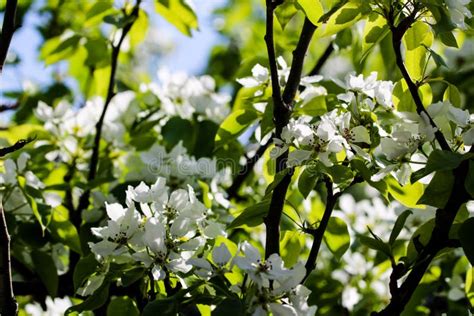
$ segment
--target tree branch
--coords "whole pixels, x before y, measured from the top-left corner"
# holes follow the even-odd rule
[[[115,86],[116,72],[118,64],[118,59],[123,41],[132,27],[139,14],[139,7],[142,0],[137,0],[136,4],[129,16],[133,18],[122,28],[122,33],[117,44],[112,46],[111,63],[111,69],[107,94],[101,115],[96,125],[96,134],[94,140],[93,150],[89,166],[88,181],[94,180],[96,176],[99,159],[100,142],[105,116],[111,101],[115,94],[114,90]],[[90,195],[90,190],[88,189],[81,195],[78,207],[77,212],[87,209],[90,203],[89,199]]]
[[[280,139],[282,130],[289,122],[293,104],[293,100],[297,92],[300,83],[305,55],[316,27],[307,19],[305,20],[298,43],[293,53],[293,59],[288,80],[282,95],[280,90],[273,36],[273,12],[276,5],[271,0],[267,0],[267,13],[265,41],[267,45],[267,50],[269,59],[273,93],[272,96],[274,104],[273,118],[275,125],[275,137]],[[274,253],[280,254],[280,222],[287,191],[291,181],[293,170],[290,170],[283,178],[274,189],[271,200],[268,213],[264,220],[266,231],[265,258],[267,258]],[[276,173],[279,173],[287,167],[288,152],[286,152],[276,159]]]
[[[311,23],[309,19],[306,18],[304,22],[300,37],[296,47],[293,53],[293,58],[291,67],[286,86],[282,96],[283,101],[288,107],[291,110],[293,103],[295,97],[299,86],[302,74],[304,61],[306,56],[307,51],[313,35],[317,27]]]
[[[421,249],[409,274],[400,287],[391,289],[392,297],[390,302],[385,309],[378,313],[374,313],[374,315],[386,316],[387,315],[400,315],[408,303],[433,259],[435,258],[439,251],[446,247],[454,247],[449,235],[452,225],[460,207],[470,199],[469,194],[465,191],[464,183],[469,170],[469,160],[465,160],[453,171],[455,179],[452,191],[445,207],[436,211],[435,224],[429,240],[426,246]],[[403,275],[395,270],[391,274],[398,274],[393,278],[400,279]]]
[[[10,238],[4,213],[3,205],[0,205],[0,243],[1,247],[0,254],[0,314],[5,315],[16,315],[18,310],[18,306],[14,295],[12,281],[11,265],[10,258],[11,258],[10,251]]]
[[[425,108],[420,97],[417,84],[413,82],[404,64],[404,63],[401,51],[402,40],[403,36],[415,21],[418,10],[415,8],[410,15],[406,17],[396,26],[393,24],[395,19],[393,9],[389,14],[388,20],[392,33],[392,44],[396,57],[396,63],[408,87],[416,106],[416,110],[419,115],[423,113],[426,115],[431,125],[436,128],[435,137],[442,149],[447,151],[451,151],[450,147],[443,135]]]
[[[306,272],[305,276],[301,282],[303,284],[310,274],[316,267],[316,263],[323,237],[330,219],[333,210],[338,198],[341,194],[340,193],[334,194],[333,191],[333,183],[329,178],[325,178],[325,183],[327,194],[325,209],[323,216],[319,225],[316,229],[312,231],[313,239],[313,243],[311,248],[310,253],[305,264]]]
[[[0,73],[1,75],[4,66],[8,51],[15,28],[15,23],[17,4],[17,0],[7,0],[5,8],[2,30],[0,37]]]
[[[35,139],[20,139],[22,140],[18,140],[14,145],[8,147],[2,148],[0,148],[0,157],[3,157],[10,153],[14,152],[22,148],[34,140]]]
[[[337,193],[333,193],[333,185],[332,181],[328,178],[325,179],[325,183],[327,194],[325,209],[323,216],[319,225],[316,229],[308,230],[313,237],[313,243],[306,264],[305,263],[306,272],[305,276],[301,282],[303,284],[310,274],[316,267],[317,259],[322,241],[333,210],[339,198],[346,190],[354,185],[363,181],[362,177],[355,177],[351,184],[346,188],[344,190]]]
[[[252,171],[255,165],[269,146],[271,143],[271,139],[268,142],[260,146],[257,150],[256,154],[250,158],[247,158],[246,165],[242,166],[234,180],[231,186],[228,188],[227,193],[229,194],[229,198],[234,198],[239,197],[237,193],[243,183],[247,177]],[[326,49],[312,70],[307,74],[310,76],[316,75],[320,73],[321,69],[327,61],[334,50],[333,42],[331,42]],[[300,87],[300,91],[303,90],[301,85]]]

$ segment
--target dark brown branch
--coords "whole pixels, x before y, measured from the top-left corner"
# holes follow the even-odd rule
[[[270,141],[260,146],[257,150],[256,154],[250,158],[248,157],[245,165],[241,167],[231,186],[227,191],[229,195],[229,198],[239,198],[237,193],[243,183],[249,174],[252,172],[253,168],[268,147],[271,143],[271,139]],[[331,42],[326,49],[312,70],[307,74],[310,76],[316,75],[320,73],[321,69],[327,61],[334,50],[333,42]],[[301,92],[302,90],[302,86],[299,86]]]
[[[389,14],[388,20],[392,33],[392,44],[396,57],[396,63],[408,87],[416,106],[416,110],[419,115],[425,114],[427,117],[431,125],[436,128],[435,137],[442,149],[447,151],[451,151],[450,147],[442,133],[425,108],[419,94],[417,85],[412,80],[405,66],[401,51],[402,39],[407,30],[408,30],[415,21],[418,10],[415,8],[409,16],[405,17],[396,27],[394,22],[395,18],[392,10]]]
[[[10,238],[4,213],[3,205],[0,205],[0,247],[1,245],[0,254],[0,315],[16,315],[18,310],[18,306],[14,295],[12,281],[11,265],[10,258],[11,258],[10,251]]]
[[[464,184],[469,168],[469,160],[465,160],[453,171],[455,179],[452,191],[445,207],[436,211],[435,224],[429,241],[421,250],[417,257],[412,269],[400,287],[391,289],[392,297],[390,302],[385,309],[378,313],[374,313],[374,315],[400,315],[410,300],[429,266],[432,261],[442,248],[457,246],[448,236],[454,221],[460,207],[470,199],[470,195],[465,190]],[[398,280],[402,275],[397,275]]]
[[[274,3],[270,0],[266,0],[267,8],[266,33],[265,38],[269,60],[273,92],[272,96],[274,104],[273,118],[275,125],[275,137],[280,138],[283,128],[288,124],[293,106],[293,101],[298,89],[300,83],[305,56],[313,34],[316,28],[307,18],[305,20],[298,43],[293,53],[293,59],[288,80],[282,95],[280,90],[273,36],[273,19]],[[264,220],[266,231],[265,258],[267,258],[274,253],[280,254],[280,222],[284,205],[286,194],[292,178],[293,170],[290,170],[276,186],[273,192],[268,213]],[[288,152],[286,152],[276,159],[276,173],[279,173],[287,167]]]
[[[115,94],[114,90],[115,86],[116,72],[118,64],[118,59],[123,41],[132,27],[139,14],[139,7],[142,0],[138,0],[130,15],[131,19],[122,29],[122,33],[117,44],[116,45],[112,44],[111,65],[111,69],[108,88],[104,106],[99,119],[96,125],[96,134],[94,140],[93,150],[89,166],[88,181],[94,180],[96,176],[99,159],[100,143],[101,137],[105,116],[111,101]],[[87,209],[89,205],[90,191],[88,188],[81,196],[78,207],[77,212]]]
[[[309,19],[306,18],[304,22],[301,34],[299,40],[295,49],[293,52],[293,58],[291,67],[287,83],[282,96],[283,102],[291,109],[294,99],[298,90],[302,74],[304,61],[306,56],[307,51],[313,35],[317,27],[311,23]]]
[[[4,112],[17,109],[20,105],[20,104],[17,100],[17,102],[10,104],[1,104],[0,107],[0,112]]]
[[[13,34],[16,28],[15,23],[17,4],[17,0],[7,0],[5,8],[2,30],[0,37],[0,73],[1,75],[4,66]]]
[[[34,140],[35,139],[25,139],[27,140],[21,139],[23,140],[18,140],[14,145],[0,149],[0,157],[3,157],[8,154],[16,151],[22,148]]]
[[[275,3],[271,0],[266,0],[266,33],[264,38],[266,43],[271,75],[272,91],[272,97],[274,105],[273,118],[275,126],[275,137],[280,138],[283,127],[287,125],[291,113],[289,108],[284,103],[282,99],[275,53],[273,30]],[[280,234],[280,222],[285,198],[288,187],[291,181],[291,174],[287,174],[280,183],[276,186],[272,195],[269,211],[264,220],[266,231],[265,258],[268,258],[271,254],[280,252],[279,246]],[[287,152],[276,159],[276,173],[286,168]]]
[[[312,231],[313,239],[313,243],[311,248],[310,253],[305,264],[306,272],[305,276],[301,283],[303,283],[315,268],[318,255],[323,238],[325,232],[331,216],[335,205],[340,194],[333,194],[333,184],[331,180],[327,178],[325,182],[327,194],[325,209],[323,216],[319,225],[316,229]]]
[[[363,181],[362,178],[357,176],[348,187],[343,190],[336,193],[333,192],[333,185],[332,181],[328,178],[325,179],[325,184],[327,192],[326,202],[325,209],[323,216],[319,225],[316,229],[311,229],[307,230],[313,237],[313,243],[308,257],[305,266],[306,270],[306,274],[304,278],[301,282],[302,284],[307,279],[310,274],[316,267],[317,259],[322,241],[334,208],[340,196],[348,189],[354,185]]]

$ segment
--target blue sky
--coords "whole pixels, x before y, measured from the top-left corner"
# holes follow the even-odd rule
[[[213,20],[211,14],[215,8],[225,3],[225,0],[210,0],[204,1],[198,0],[196,7],[196,12],[198,16],[199,24],[199,30],[194,33],[192,39],[183,35],[162,18],[156,15],[151,16],[151,22],[168,38],[174,43],[175,50],[160,61],[160,66],[165,66],[174,71],[183,71],[193,74],[200,74],[204,69],[211,47],[222,40],[218,33],[213,29]],[[35,28],[35,26],[41,23],[41,19],[38,15],[30,13],[26,18],[24,24],[14,35],[11,46],[11,51],[18,54],[22,61],[19,67],[6,67],[3,74],[0,77],[0,102],[4,101],[3,92],[8,90],[21,88],[22,82],[29,81],[39,84],[44,84],[51,80],[52,71],[52,67],[46,67],[38,61],[39,49],[41,39]],[[41,6],[41,1],[35,1],[35,6]]]

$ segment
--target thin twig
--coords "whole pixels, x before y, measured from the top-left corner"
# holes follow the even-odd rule
[[[34,139],[30,138],[32,139],[22,139],[17,141],[14,145],[7,147],[3,148],[0,148],[0,157],[3,157],[8,154],[16,151],[22,148],[33,141]]]
[[[17,314],[18,306],[14,295],[12,281],[11,266],[10,257],[11,259],[10,248],[10,238],[4,212],[3,206],[0,204],[0,247],[1,245],[0,254],[0,314],[3,315],[8,315],[8,316]]]
[[[347,190],[354,185],[363,181],[362,177],[356,176],[350,185],[343,190],[336,193],[334,193],[333,189],[333,185],[332,181],[328,178],[325,179],[325,184],[327,193],[325,209],[323,216],[319,225],[316,229],[312,229],[308,230],[313,237],[313,243],[310,252],[305,265],[306,271],[305,277],[301,282],[303,284],[310,274],[316,267],[317,260],[321,244],[330,219],[334,208],[340,196]]]
[[[89,166],[88,181],[94,180],[96,176],[99,159],[100,143],[102,132],[105,116],[111,101],[115,94],[114,90],[115,88],[116,72],[118,64],[118,59],[123,42],[139,15],[139,7],[142,0],[137,0],[136,4],[129,16],[133,18],[122,28],[122,32],[118,42],[116,45],[112,44],[111,65],[111,69],[108,88],[104,106],[99,119],[96,125],[96,135],[95,135],[93,148]],[[90,189],[87,189],[81,196],[79,202],[77,212],[87,209],[90,203],[89,199],[90,195]]]
[[[405,66],[402,55],[401,50],[402,38],[406,32],[416,20],[417,9],[416,8],[396,26],[394,21],[395,19],[393,10],[389,13],[388,20],[392,34],[392,44],[396,58],[396,63],[408,87],[416,106],[416,110],[419,115],[425,114],[427,117],[431,126],[436,128],[435,137],[442,149],[447,151],[451,151],[451,149],[445,138],[425,108],[418,91],[418,86],[412,80]]]

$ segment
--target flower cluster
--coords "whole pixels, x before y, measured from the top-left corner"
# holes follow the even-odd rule
[[[142,92],[150,91],[159,99],[161,104],[160,114],[167,116],[178,116],[182,118],[189,119],[196,115],[202,119],[208,119],[213,121],[219,123],[229,114],[230,110],[227,105],[230,100],[230,96],[226,94],[215,92],[215,82],[213,78],[209,76],[193,77],[183,73],[171,73],[166,69],[162,69],[158,71],[159,83],[153,82],[149,84],[144,84],[140,87]]]
[[[232,256],[226,245],[222,243],[212,251],[212,260],[201,258],[193,258],[188,261],[194,265],[196,274],[207,279],[216,275],[232,272],[233,267],[237,267],[248,276],[249,280],[241,283],[232,285],[231,290],[236,294],[249,301],[248,307],[248,312],[254,315],[266,315],[270,312],[276,315],[314,315],[317,306],[308,306],[307,301],[308,297],[311,292],[304,286],[300,284],[304,278],[306,270],[301,262],[289,269],[285,267],[282,259],[278,254],[273,254],[267,259],[263,259],[258,250],[248,242],[244,242],[239,246],[241,255]],[[252,297],[246,298],[244,293],[249,291],[250,288],[254,289]]]
[[[105,205],[108,217],[107,225],[92,229],[93,234],[101,240],[97,242],[91,242],[90,247],[92,251],[104,265],[111,262],[120,263],[135,263],[150,269],[155,280],[161,280],[169,273],[187,273],[193,267],[186,261],[205,245],[207,240],[226,235],[223,225],[211,219],[212,213],[197,199],[193,189],[188,186],[188,190],[178,189],[171,192],[164,178],[160,177],[153,185],[149,186],[142,182],[135,188],[129,187],[126,193],[126,208],[117,203]],[[101,284],[94,283],[93,289],[89,288],[93,282],[87,282],[87,287],[79,290],[83,295],[90,294]]]
[[[275,158],[289,150],[288,166],[296,166],[305,164],[315,159],[327,166],[331,166],[345,159],[351,160],[356,156],[365,160],[378,170],[373,180],[378,181],[391,172],[402,184],[407,183],[413,167],[406,162],[425,163],[427,157],[418,155],[418,150],[435,139],[435,133],[439,129],[457,150],[472,145],[474,132],[472,118],[467,110],[462,110],[453,106],[448,101],[432,104],[428,109],[428,113],[436,123],[437,127],[432,126],[427,113],[399,112],[393,108],[392,95],[393,83],[386,81],[376,81],[377,74],[373,73],[365,79],[362,75],[349,74],[344,85],[346,92],[336,96],[340,103],[332,110],[316,118],[304,115],[291,119],[288,125],[283,128],[280,139],[274,139],[275,146],[270,155]]]

